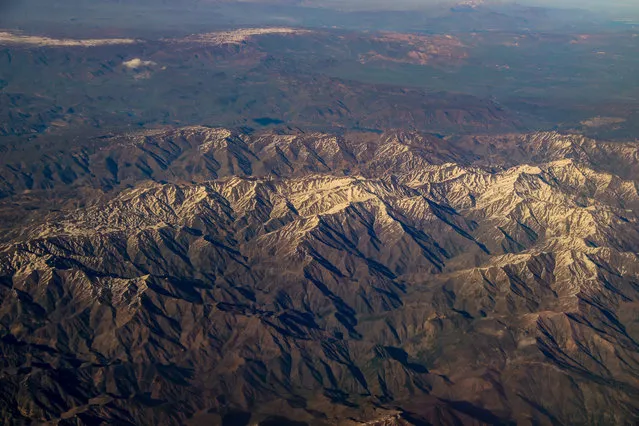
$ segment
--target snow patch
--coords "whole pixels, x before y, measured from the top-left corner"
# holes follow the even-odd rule
[[[32,36],[0,31],[0,45],[6,44],[54,47],[91,47],[107,45],[132,44],[139,42],[138,40],[130,39],[58,39],[46,37]]]

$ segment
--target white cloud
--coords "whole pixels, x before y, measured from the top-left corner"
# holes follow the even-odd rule
[[[145,61],[139,58],[134,58],[130,60],[123,62],[122,65],[127,68],[132,69],[139,69],[145,67],[149,67],[157,65],[157,63],[153,61]]]

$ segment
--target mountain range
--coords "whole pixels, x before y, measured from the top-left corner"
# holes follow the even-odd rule
[[[628,425],[639,423],[639,78],[639,38],[633,21],[616,22],[593,12],[488,1],[433,2],[323,1],[0,0],[0,425],[379,426],[440,425]]]
[[[19,178],[4,202],[28,215],[0,246],[0,313],[2,360],[0,411],[4,424],[263,424],[623,424],[637,420],[639,258],[638,194],[639,143],[602,142],[576,135],[544,133],[451,137],[403,131],[338,135],[295,130],[255,132],[199,126],[117,135],[105,141],[92,153],[76,152],[50,161],[33,179],[33,189],[18,191]],[[39,213],[28,201],[48,186],[63,194],[63,186],[76,191],[75,205]]]

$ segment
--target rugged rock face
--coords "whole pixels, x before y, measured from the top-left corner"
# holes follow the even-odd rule
[[[6,238],[0,250],[1,412],[3,423],[99,424],[372,424],[629,424],[639,419],[639,309],[638,144],[612,144],[552,133],[452,139],[408,133],[331,135],[321,134],[254,134],[198,127],[114,138],[84,152],[64,152],[2,177],[7,202],[15,201],[28,176],[37,188],[86,187],[107,191],[108,199],[44,215]]]

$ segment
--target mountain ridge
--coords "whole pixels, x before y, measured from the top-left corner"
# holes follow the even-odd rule
[[[191,151],[227,161],[246,176],[216,174],[192,183],[175,176],[172,182],[130,181],[128,189],[113,189],[113,197],[81,208],[54,212],[28,226],[22,234],[0,245],[1,342],[5,354],[2,382],[9,390],[26,381],[42,390],[0,400],[4,418],[56,422],[77,419],[139,424],[225,423],[236,417],[266,424],[278,415],[280,423],[343,424],[343,418],[391,424],[540,422],[617,423],[636,419],[637,327],[633,319],[639,295],[639,236],[634,208],[639,201],[636,182],[613,174],[636,168],[638,144],[608,144],[580,137],[546,133],[451,140],[405,132],[380,135],[264,134],[247,135],[224,129],[190,128],[162,133],[152,141],[135,137],[115,138],[129,150],[131,141],[158,147],[161,139],[191,134]],[[286,174],[254,166],[272,157]],[[169,160],[165,170],[185,165],[168,150],[161,150]],[[600,160],[624,157],[624,167]],[[344,163],[352,165],[349,174],[335,175]],[[609,411],[607,401],[614,401],[619,410]],[[26,347],[34,355],[21,358]]]

